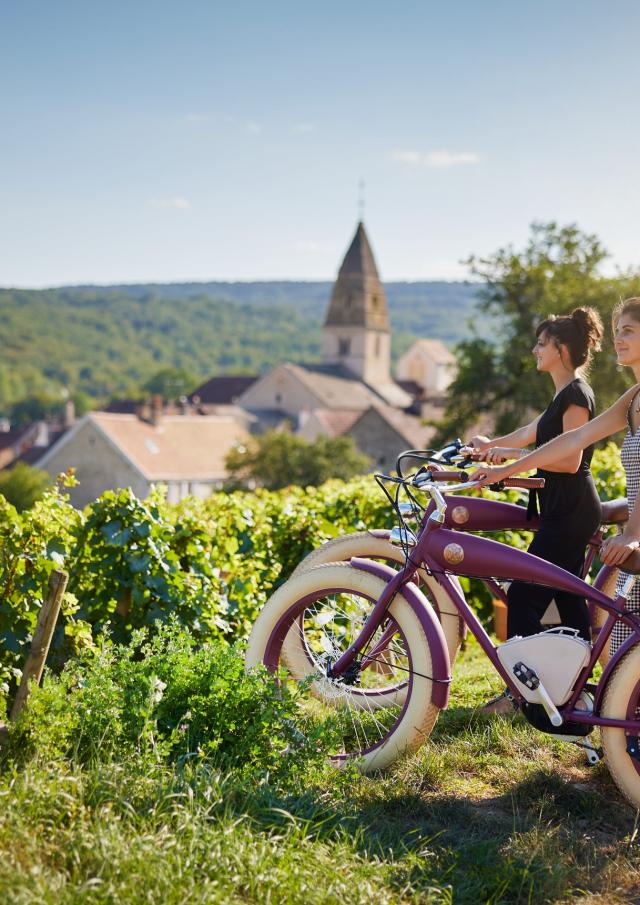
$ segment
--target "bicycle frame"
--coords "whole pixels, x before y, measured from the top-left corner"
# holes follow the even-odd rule
[[[464,532],[508,530],[523,531],[536,531],[540,524],[540,519],[536,516],[529,519],[526,508],[519,505],[502,501],[473,497],[465,498],[464,503],[454,502],[445,492],[444,497],[448,504],[445,514],[444,527]],[[584,579],[589,573],[597,552],[603,540],[605,523],[603,523],[588,542],[582,575]],[[506,603],[506,592],[493,578],[482,579],[493,595]],[[613,570],[611,566],[603,565],[594,581],[594,587],[600,588]],[[425,529],[431,513],[435,511],[433,500],[429,503],[419,529]]]
[[[396,594],[408,585],[417,574],[419,567],[425,568],[444,589],[464,622],[472,632],[515,699],[519,701],[523,699],[515,680],[500,663],[496,648],[478,618],[468,604],[455,580],[456,576],[476,577],[484,580],[496,578],[522,581],[551,587],[581,596],[608,612],[607,620],[592,649],[590,659],[579,676],[570,699],[558,709],[564,720],[584,724],[622,728],[630,735],[640,735],[640,720],[624,720],[600,717],[598,711],[606,681],[619,661],[633,645],[640,642],[640,619],[625,608],[626,598],[620,595],[613,599],[574,575],[540,558],[489,539],[452,530],[429,517],[420,533],[405,566],[390,577],[384,591],[366,620],[358,637],[333,665],[330,674],[334,677],[342,675],[366,646],[385,617],[386,610]],[[618,619],[631,628],[632,634],[611,659],[597,687],[593,713],[575,709],[580,693],[586,688],[599,656]],[[450,667],[447,656],[446,675],[438,656],[434,662],[434,683],[449,685]],[[351,564],[367,571],[378,571],[378,564],[365,560],[354,559]],[[419,591],[414,585],[410,585],[411,594]]]

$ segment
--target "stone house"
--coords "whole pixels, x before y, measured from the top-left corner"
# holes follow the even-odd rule
[[[73,466],[80,484],[71,490],[71,502],[78,507],[82,507],[108,489],[130,487],[138,497],[145,498],[153,485],[166,485],[168,500],[176,503],[188,494],[203,498],[221,486],[226,477],[225,458],[234,445],[249,440],[249,434],[243,422],[230,415],[157,416],[147,421],[134,414],[91,412],[80,420],[34,463],[53,477]]]
[[[444,396],[455,375],[456,363],[455,357],[439,339],[419,339],[399,358],[396,368],[396,378],[403,383],[413,383],[421,392],[424,398]]]

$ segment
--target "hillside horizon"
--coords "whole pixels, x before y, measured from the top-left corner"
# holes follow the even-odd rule
[[[334,283],[328,281],[291,281],[130,284],[101,286],[71,286],[43,290],[0,289],[0,342],[4,351],[0,369],[0,411],[16,400],[38,392],[81,391],[98,400],[134,392],[155,373],[165,367],[184,368],[203,380],[217,373],[261,373],[280,361],[317,362],[320,358],[322,326]],[[385,282],[392,333],[392,353],[395,361],[417,337],[440,339],[450,347],[470,335],[470,324],[480,284],[453,281]]]

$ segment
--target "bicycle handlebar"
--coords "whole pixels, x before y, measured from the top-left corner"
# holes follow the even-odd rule
[[[423,488],[426,484],[442,482],[461,482],[460,486],[448,492],[458,492],[464,482],[464,488],[469,490],[469,485],[480,486],[478,481],[469,482],[467,473],[462,470],[450,470],[442,471],[435,469],[431,469],[416,475],[413,482],[415,486]],[[543,489],[545,485],[545,479],[536,477],[512,477],[490,485],[491,488]]]

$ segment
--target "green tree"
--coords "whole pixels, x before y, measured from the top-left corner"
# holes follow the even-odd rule
[[[450,388],[445,416],[440,423],[436,444],[463,433],[484,413],[492,413],[496,434],[508,432],[526,421],[533,413],[542,411],[549,402],[549,380],[536,373],[532,350],[536,325],[549,314],[566,314],[576,307],[588,305],[598,309],[607,328],[615,304],[619,298],[640,291],[640,277],[630,274],[613,279],[602,278],[599,268],[607,254],[596,236],[583,233],[574,225],[561,227],[552,222],[532,225],[530,238],[524,250],[518,252],[509,245],[487,258],[471,257],[467,262],[472,274],[483,282],[478,297],[476,321],[486,329],[487,318],[494,326],[494,336],[488,340],[478,336],[457,345],[458,373]],[[628,384],[628,379],[616,369],[607,330],[603,352],[595,356],[590,379],[594,387],[599,411],[611,403]]]
[[[46,490],[51,484],[51,479],[47,472],[30,466],[23,462],[18,461],[12,468],[0,471],[0,494],[20,512],[30,508],[36,502],[42,498]]]
[[[186,369],[170,367],[159,370],[147,380],[142,388],[149,393],[161,395],[163,399],[174,400],[193,391],[198,379]]]
[[[9,419],[13,427],[23,427],[35,421],[61,414],[65,401],[60,397],[56,397],[43,393],[37,393],[25,397],[14,403],[9,410]]]
[[[74,405],[76,419],[81,417],[94,408],[94,401],[86,392],[78,391],[71,394],[71,399]]]
[[[272,490],[291,485],[316,486],[331,478],[348,479],[369,469],[369,459],[358,451],[351,437],[319,437],[313,442],[309,442],[300,437],[286,432],[271,431],[254,438],[247,447],[239,446],[230,452],[226,461],[226,467],[233,480],[238,483],[245,483],[252,480]]]

